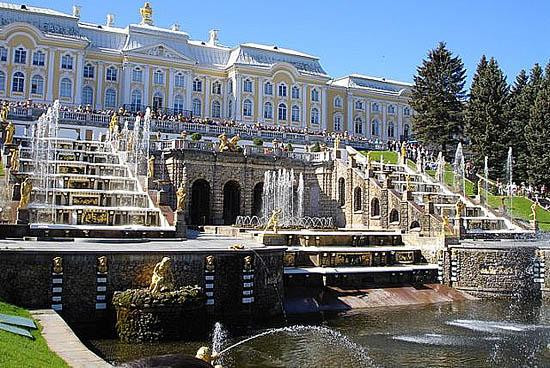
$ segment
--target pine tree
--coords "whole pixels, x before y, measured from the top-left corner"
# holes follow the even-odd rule
[[[530,111],[530,117],[528,123],[525,128],[525,136],[529,155],[528,166],[528,173],[530,183],[537,186],[544,184],[550,187],[550,151],[549,147],[550,137],[550,63],[546,66],[544,78],[539,83],[540,73],[536,72],[533,76],[533,81],[530,81],[531,94],[537,90],[535,101]]]
[[[441,150],[448,157],[452,156],[453,147],[461,140],[463,129],[463,102],[465,95],[464,87],[466,72],[462,60],[457,56],[453,56],[452,52],[447,49],[445,43],[441,42],[435,49],[429,51],[427,57],[417,69],[417,74],[414,78],[415,83],[412,89],[411,105],[415,111],[415,115],[413,119],[414,136],[421,142]]]
[[[482,167],[484,163],[484,157],[488,156],[489,172],[491,177],[496,178],[504,177],[504,170],[509,143],[509,139],[505,133],[508,129],[507,118],[507,100],[509,91],[505,76],[493,57],[487,62],[485,55],[480,61],[472,82],[470,97],[465,110],[465,131],[470,143],[469,147],[472,154],[472,159],[477,167]]]
[[[513,172],[517,182],[527,182],[528,178],[527,173],[527,163],[529,158],[524,131],[525,126],[529,120],[530,108],[534,102],[530,98],[530,92],[528,86],[529,78],[525,70],[521,70],[510,90],[507,109],[508,121],[508,126],[506,134],[508,140],[513,150],[514,162]]]

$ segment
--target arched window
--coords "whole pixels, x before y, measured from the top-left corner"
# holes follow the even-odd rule
[[[311,113],[311,117],[310,121],[312,125],[316,125],[319,124],[320,120],[320,116],[319,109],[317,108],[312,108]]]
[[[247,99],[246,98],[243,102],[243,115],[246,117],[251,117],[252,115],[252,104],[251,100]]]
[[[72,94],[72,81],[68,78],[63,78],[60,83],[60,97],[65,98],[71,98]]]
[[[392,209],[390,212],[389,217],[389,222],[392,223],[399,223],[399,213],[396,209]]]
[[[89,86],[84,86],[82,90],[81,103],[84,105],[93,105],[93,89]]]
[[[264,105],[264,118],[267,119],[272,119],[273,117],[273,107],[271,102],[266,102]]]
[[[106,90],[105,95],[105,103],[104,107],[109,109],[113,109],[116,107],[117,103],[117,93],[115,89],[111,88],[110,88]]]
[[[40,75],[34,75],[31,80],[31,94],[42,95],[44,91],[44,78]]]
[[[141,110],[142,102],[142,92],[139,90],[133,90],[131,94],[131,109],[134,113]]]
[[[21,72],[16,72],[13,74],[12,85],[12,92],[22,93],[24,92],[24,88],[25,78],[23,73]]]
[[[420,223],[417,221],[413,221],[410,226],[411,231],[412,230],[414,229],[418,230],[421,229]]]
[[[353,197],[354,205],[354,211],[361,211],[362,209],[362,191],[361,187],[356,187],[354,190],[354,199]]]
[[[0,62],[6,62],[7,60],[7,49],[5,47],[1,46],[0,47]]]
[[[395,132],[394,123],[389,121],[387,131],[387,136],[393,138],[395,136]]]
[[[179,114],[183,112],[184,108],[184,99],[181,94],[180,96],[179,94],[174,97],[174,107],[173,105],[174,112],[175,114]]]
[[[356,100],[355,103],[355,109],[358,110],[363,110],[363,101],[360,100]]]
[[[315,102],[318,102],[319,100],[319,92],[316,88],[312,89],[311,94],[311,100]]]
[[[107,81],[116,82],[117,80],[117,68],[113,67],[115,66],[111,66],[107,68],[106,73],[106,79]]]
[[[338,181],[338,202],[340,206],[344,206],[345,204],[346,197],[345,190],[345,179],[341,177]]]
[[[222,93],[221,90],[222,87],[220,82],[216,81],[212,84],[212,94],[220,95]]]
[[[270,82],[266,82],[264,85],[264,94],[267,95],[273,95],[273,84]]]
[[[409,116],[410,114],[410,109],[409,107],[405,107],[403,111],[403,113],[405,116]]]
[[[378,136],[380,132],[379,123],[379,121],[375,119],[374,119],[371,124],[371,135],[376,136]]]
[[[252,81],[249,79],[245,79],[243,83],[243,91],[246,92],[252,92],[253,86]]]
[[[335,115],[334,118],[334,130],[337,131],[341,131],[342,129],[342,119],[341,115]]]
[[[291,109],[291,121],[294,122],[299,122],[300,120],[300,109],[297,105],[293,105]]]
[[[221,105],[219,101],[216,100],[212,102],[212,113],[211,113],[213,118],[220,118],[221,116]]]
[[[24,48],[20,47],[20,48],[15,49],[14,54],[14,63],[21,64],[26,64],[26,60],[27,52]]]
[[[83,73],[83,77],[86,78],[94,78],[94,68],[92,64],[88,63],[84,66]]]
[[[278,85],[278,96],[281,97],[286,97],[287,95],[287,88],[286,84],[282,83]]]
[[[152,106],[153,110],[158,110],[163,108],[163,94],[160,92],[158,91],[154,93],[153,97]]]
[[[164,72],[161,70],[155,70],[153,74],[153,83],[159,85],[165,84],[164,83]]]
[[[407,139],[409,137],[410,133],[410,128],[409,124],[405,124],[404,127],[403,134],[405,139]]]
[[[336,96],[334,100],[334,107],[339,108],[343,107],[342,106],[342,98],[341,100],[340,96]]]
[[[0,71],[0,91],[5,91],[6,77],[4,72],[2,71]]]
[[[387,110],[388,113],[391,114],[395,114],[395,106],[393,105],[388,105]]]
[[[370,215],[373,217],[380,216],[380,203],[378,198],[374,198],[371,200],[370,211]]]
[[[192,111],[194,116],[201,116],[202,112],[201,113],[202,108],[202,104],[200,99],[196,98],[194,99],[193,100],[193,109]]]
[[[175,87],[180,88],[186,87],[185,86],[185,77],[183,73],[179,72],[175,74],[174,81]]]
[[[197,78],[193,80],[193,91],[196,92],[202,92],[202,81],[199,79]]]
[[[141,68],[137,67],[133,69],[132,74],[132,81],[134,82],[141,83],[143,80],[143,72]]]
[[[371,111],[374,112],[379,112],[379,105],[378,103],[374,103],[373,102]]]
[[[44,66],[45,64],[45,53],[39,50],[33,53],[33,57],[32,64],[35,66]]]
[[[287,108],[285,104],[283,103],[282,103],[278,105],[278,120],[282,121],[286,121],[287,119]]]
[[[231,118],[233,115],[233,101],[230,99],[228,102],[228,118]]]
[[[361,118],[360,117],[356,117],[354,123],[355,133],[358,134],[363,134],[363,123]]]
[[[293,99],[299,99],[300,97],[300,91],[298,86],[293,86],[292,89],[291,94]]]
[[[61,59],[61,69],[70,70],[74,69],[73,68],[73,57],[70,55],[63,55]]]

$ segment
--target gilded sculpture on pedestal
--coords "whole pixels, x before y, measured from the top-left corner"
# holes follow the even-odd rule
[[[116,137],[116,134],[117,136],[119,130],[118,128],[119,118],[117,114],[115,113],[113,113],[109,125],[109,131],[111,135],[112,138]]]
[[[141,24],[153,25],[152,14],[153,16],[153,10],[151,6],[150,2],[145,2],[144,6],[140,9],[141,20]]]
[[[19,150],[17,149],[12,149],[11,152],[10,167],[10,171],[14,172],[18,172],[19,170],[19,162],[20,164],[19,157]]]
[[[235,152],[239,150],[238,141],[239,143],[240,138],[241,137],[237,134],[229,140],[228,145],[228,147],[231,152]]]
[[[26,209],[28,206],[33,188],[33,186],[32,182],[30,178],[26,178],[22,183],[20,189],[20,199],[18,209]]]
[[[107,273],[108,269],[107,262],[107,258],[106,256],[102,256],[97,258],[97,269],[98,273],[104,274]]]
[[[168,257],[164,257],[161,261],[155,265],[149,289],[151,293],[156,294],[161,292],[173,290],[174,286],[174,278],[172,272],[172,260]]]
[[[6,123],[8,118],[9,111],[9,107],[7,103],[5,101],[4,103],[0,109],[0,122],[2,123]]]
[[[536,222],[537,220],[537,214],[536,212],[538,204],[539,203],[535,202],[530,206],[531,212],[530,217],[532,217],[532,221]]]
[[[451,234],[450,227],[449,217],[446,215],[444,215],[442,221],[442,233],[445,235]]]
[[[213,272],[215,269],[215,259],[213,255],[208,255],[210,256],[205,257],[205,270],[209,272]]]
[[[456,202],[455,207],[456,214],[455,214],[457,218],[461,218],[463,214],[465,207],[465,205],[460,199]]]
[[[266,231],[271,228],[273,228],[272,229],[274,233],[278,233],[278,229],[279,217],[282,211],[281,209],[276,209],[272,212],[271,216],[264,229],[264,231]]]
[[[53,273],[59,274],[63,273],[63,265],[62,258],[60,257],[54,257],[52,261],[52,267]]]
[[[150,157],[148,160],[147,177],[152,178],[154,177],[154,170],[155,156],[150,156]]]
[[[6,145],[13,144],[13,140],[15,132],[15,127],[13,123],[11,122],[9,122],[5,129],[5,140],[4,142]]]
[[[218,152],[223,152],[227,151],[232,152],[236,152],[239,150],[238,141],[240,140],[240,136],[236,135],[230,139],[228,139],[225,133],[223,133],[218,136],[219,142]]]
[[[405,163],[406,155],[407,157],[407,152],[405,144],[405,142],[403,142],[401,146],[401,157],[403,161],[403,163]]]
[[[248,272],[253,270],[253,257],[250,255],[247,256],[245,256],[243,260],[243,270]]]
[[[340,145],[340,138],[341,137],[337,136],[336,137],[334,140],[334,151],[337,151],[339,149]]]
[[[185,203],[186,195],[185,185],[182,183],[176,192],[177,205],[176,206],[176,211],[184,211],[185,207]]]

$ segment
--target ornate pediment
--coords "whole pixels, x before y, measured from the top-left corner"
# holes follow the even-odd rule
[[[187,56],[163,44],[159,44],[151,46],[146,46],[137,48],[130,51],[135,54],[145,55],[157,58],[176,60],[181,61],[194,62],[194,60]]]

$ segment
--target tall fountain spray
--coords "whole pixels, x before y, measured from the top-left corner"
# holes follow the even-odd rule
[[[456,191],[464,195],[465,179],[465,163],[464,159],[462,143],[459,143],[456,150],[455,155],[453,166],[454,180],[453,178],[454,183],[453,183]]]
[[[513,169],[512,171],[513,162],[512,147],[509,147],[506,165],[506,178],[508,182],[507,194],[508,196],[508,209],[510,218],[512,218],[512,197],[513,191],[512,193],[513,177]]]
[[[444,182],[444,178],[445,160],[443,154],[441,151],[439,151],[437,159],[436,179],[438,182],[442,183]]]
[[[264,175],[264,183],[262,197],[262,214],[264,218],[268,218],[274,210],[281,210],[279,218],[279,225],[286,226],[297,225],[301,217],[303,217],[303,202],[304,184],[303,175],[300,173],[297,180],[293,169],[289,170],[285,169],[266,171]]]
[[[489,175],[488,160],[488,156],[485,156],[484,159],[484,176],[485,180],[484,187],[485,194],[484,195],[484,202],[487,203],[488,201],[488,187]],[[481,194],[480,197],[481,199]]]

